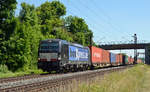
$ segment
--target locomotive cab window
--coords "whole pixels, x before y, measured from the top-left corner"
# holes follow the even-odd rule
[[[57,51],[58,53],[59,47],[59,43],[57,42],[44,42],[40,44],[40,51],[44,51],[47,50],[45,51],[56,52]]]

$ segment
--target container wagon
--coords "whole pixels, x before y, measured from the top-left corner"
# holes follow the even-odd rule
[[[132,57],[128,56],[128,64],[131,64],[132,60],[131,62],[131,58]]]
[[[134,60],[135,59],[131,58],[131,62],[133,63],[130,64],[134,64]]]
[[[101,63],[105,66],[110,66],[111,65],[110,58],[110,52],[106,50],[102,50],[102,59],[103,63]]]
[[[110,61],[112,66],[114,66],[118,65],[117,62],[116,56],[117,58],[116,54],[112,53],[110,53]]]
[[[89,46],[91,54],[91,61],[93,65],[93,66],[97,66],[101,67],[106,66],[110,66],[110,61],[109,56],[110,56],[108,51],[104,50],[100,48],[98,48],[94,46]]]
[[[116,57],[116,61],[118,65],[122,65],[123,63],[123,55],[121,54],[117,54]]]
[[[142,60],[141,59],[137,59],[137,63],[142,63]]]

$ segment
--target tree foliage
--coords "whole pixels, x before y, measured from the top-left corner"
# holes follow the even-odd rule
[[[14,11],[16,8],[16,4],[17,4],[16,0],[1,0],[0,3],[0,23],[2,24],[5,20],[10,19],[14,16]]]
[[[4,64],[7,65],[8,69],[12,71],[20,70],[24,70],[36,68],[38,51],[38,48],[40,40],[47,39],[55,38],[60,39],[67,40],[67,41],[79,43],[86,46],[90,45],[90,39],[93,35],[92,31],[88,28],[88,26],[84,20],[84,19],[80,18],[76,16],[69,16],[65,18],[63,17],[66,13],[66,8],[63,4],[58,1],[46,2],[42,4],[38,7],[34,7],[34,5],[30,5],[22,2],[21,6],[22,8],[18,17],[14,17],[14,12],[17,3],[16,0],[1,0],[0,3],[0,10],[3,12],[0,12],[0,23],[1,21],[0,28],[0,46],[1,44],[0,53],[0,64]]]
[[[16,23],[14,17],[14,12],[16,8],[16,4],[17,4],[16,0],[1,0],[0,3],[0,63],[3,64],[7,61],[8,57],[8,55],[7,55],[9,51],[8,44],[7,45],[9,38],[10,40],[10,37],[14,31],[14,26],[16,26]]]
[[[69,17],[66,17],[64,21],[65,21],[65,26],[68,30],[68,32],[72,32],[70,33],[74,34],[74,37],[73,37],[75,41],[75,42],[79,43],[83,45],[90,45],[90,40],[92,36],[93,38],[93,33],[92,32],[88,27],[88,26],[84,20],[85,19],[80,18],[75,16],[76,17],[71,16],[67,16]]]
[[[58,1],[54,1],[52,2],[46,2],[39,7],[38,6],[37,11],[40,21],[41,24],[46,24],[48,19],[49,20],[50,20],[59,18],[64,15],[66,14],[66,8],[63,4]]]
[[[35,5],[31,5],[24,3],[22,3],[21,6],[22,6],[22,10],[20,12],[20,16],[19,14],[20,21],[25,23],[25,22],[30,24],[31,26],[38,25],[38,18],[35,7],[33,6]]]

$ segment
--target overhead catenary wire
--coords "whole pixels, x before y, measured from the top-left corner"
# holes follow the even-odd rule
[[[67,9],[70,10],[66,12],[68,12],[72,15],[78,15],[74,13],[79,12],[83,12],[79,10],[81,9],[75,8],[73,8],[77,6],[71,5],[74,6],[74,7],[71,8],[75,10],[71,10]],[[98,22],[94,20],[90,20],[93,18],[90,18],[85,15],[84,18],[86,22],[87,18],[88,20],[93,21],[97,24],[99,24],[95,22]],[[96,28],[96,27],[91,24],[90,26],[93,26],[92,29],[99,30],[97,29]],[[104,34],[106,35],[107,34],[103,33]],[[72,12],[73,11],[75,12]],[[82,16],[82,18],[83,18],[83,17]],[[104,30],[104,32],[105,32],[105,31]]]
[[[107,17],[107,18],[109,21],[106,21],[105,19],[101,19],[106,22],[111,28],[114,29],[114,31],[118,31],[119,33],[121,33],[121,34],[124,33],[124,35],[129,35],[127,33],[120,30],[120,28],[118,29],[118,28],[116,28],[116,26],[113,25],[110,21],[111,20],[113,19],[100,8],[99,10],[102,11],[102,13],[104,16]],[[99,15],[100,13],[98,13],[95,11],[97,9],[96,5],[93,4],[94,0],[90,4],[93,4],[93,6],[89,8],[86,4],[84,4],[81,0],[79,0],[80,2],[81,3],[84,4],[85,7],[88,8],[90,11],[93,11],[96,14],[96,16],[98,16],[100,18],[101,16]],[[92,9],[92,7],[96,7],[95,9]]]
[[[90,25],[93,30],[100,30],[98,28],[92,25]],[[71,14],[76,15],[76,14],[70,11],[69,11]],[[103,33],[106,37],[106,34],[102,32],[102,35]],[[85,18],[87,18],[86,15]],[[101,31],[103,31],[102,29]],[[105,32],[105,31],[104,30],[104,32]],[[104,36],[103,35],[103,37],[104,37]]]
[[[90,3],[93,4],[93,7],[96,7],[95,9],[99,9],[99,12],[100,10],[102,14],[106,17],[107,17],[108,21],[109,19],[108,24],[109,24],[114,28],[118,30],[115,31],[121,32],[120,31],[127,35],[128,35],[130,34],[128,34],[125,32],[121,30],[120,30],[119,26],[118,29],[117,26],[116,24],[112,24],[111,22],[112,20],[111,16],[102,9],[100,5],[99,8],[97,8],[96,6],[95,0],[94,0]],[[130,35],[130,36],[131,36],[132,35]],[[94,5],[94,4],[95,4],[95,5]]]
[[[88,10],[90,10],[90,12],[93,12],[91,13],[97,16],[98,14],[94,12],[89,8],[86,6],[87,11]],[[107,31],[109,30],[105,31],[106,32],[107,32],[106,36],[107,35],[111,33]],[[99,21],[98,24],[102,26],[100,27],[106,28],[101,24],[99,24]],[[114,34],[113,37],[115,37]],[[82,6],[84,6],[83,4]],[[81,2],[80,1],[80,3],[81,3]],[[94,15],[94,17],[95,17],[95,16]]]
[[[70,6],[73,6],[71,7],[68,8],[70,8],[73,10],[70,10],[67,8],[69,11],[66,11],[71,13],[71,14],[79,16],[80,15],[78,15],[80,12],[81,14],[81,15],[85,13],[86,14],[87,12],[91,12],[91,13],[93,16],[88,17],[90,16],[87,17],[86,15],[83,15],[85,17],[81,17],[84,18],[86,22],[89,21],[90,23],[90,30],[91,28],[93,29],[91,30],[96,29],[94,33],[98,31],[98,30],[102,33],[100,35],[104,34],[104,36],[109,37],[107,36],[111,37],[110,36],[114,38],[115,37],[117,37],[112,34],[110,33],[112,32],[107,32],[110,30],[108,29],[109,27],[106,28],[106,27],[98,22],[97,21],[96,17],[94,15],[96,15],[97,17],[98,14],[94,12],[89,8],[86,6],[86,11],[80,11],[82,10],[78,8],[79,5],[74,6],[75,4],[77,4],[72,1],[69,0],[67,1],[68,5],[66,6],[69,6],[69,4],[70,2]],[[85,4],[84,6],[83,3],[79,1],[82,8],[85,8]],[[73,13],[75,9],[76,12],[75,13]],[[78,14],[75,14],[77,11],[78,13]],[[58,1],[62,1],[64,0],[60,0]],[[96,34],[98,34],[97,32]],[[92,24],[92,27],[91,26]]]
[[[92,22],[99,27],[101,27],[97,29],[99,30],[101,28],[106,28],[104,26],[98,23],[96,19],[92,16],[88,16],[88,20],[89,20],[93,19],[91,20],[95,22]],[[73,12],[75,9],[75,12],[82,12],[83,13],[85,11],[79,11],[81,10],[77,7],[79,6],[75,6],[75,2],[73,5],[70,5],[74,7],[71,7],[72,9]],[[105,36],[111,35],[109,32],[105,31],[102,32],[100,32],[105,34]],[[84,17],[86,16],[87,17],[85,14]],[[95,13],[90,13],[93,14]],[[89,12],[91,12],[90,10]],[[82,6],[83,8],[83,5]],[[75,7],[77,8],[74,8]],[[74,9],[74,10],[73,11],[73,9]],[[87,12],[87,11],[86,10],[86,12]],[[89,17],[90,17],[90,18],[89,19]],[[94,25],[94,27],[95,27],[95,26]],[[101,31],[102,31],[102,30],[101,29]],[[112,36],[113,36],[113,35],[112,34]]]
[[[89,21],[90,23],[90,28],[91,28],[93,29],[91,30],[96,29],[94,33],[97,32],[96,34],[98,34],[97,30],[98,31],[100,31],[102,36],[103,33],[105,37],[106,36],[107,36],[111,37],[110,36],[114,38],[115,38],[117,37],[113,35],[111,30],[114,29],[112,30],[117,31],[118,29],[114,27],[112,23],[109,21],[104,20],[106,19],[100,19],[106,23],[101,24],[100,23],[98,19],[102,17],[98,14],[101,14],[96,12],[98,11],[94,11],[98,8],[92,9],[94,5],[95,8],[96,7],[93,3],[92,1],[91,4],[93,4],[93,6],[89,8],[89,6],[88,6],[83,2],[80,0],[78,0],[79,4],[77,5],[72,1],[68,0],[67,2],[69,6],[69,2],[71,7],[69,8],[73,10],[69,10],[67,6],[67,9],[70,11],[66,11],[71,13],[71,14],[79,16],[80,15],[77,15],[80,14],[81,12],[81,14],[85,20],[85,21]],[[107,16],[106,17],[108,18],[108,20],[112,19],[105,13],[101,13]],[[79,9],[79,7],[82,8],[86,8],[86,11],[80,11],[83,9]],[[87,16],[88,11],[90,13],[92,13],[90,14],[94,16]],[[105,28],[104,24],[107,23],[108,24]],[[121,35],[122,33],[123,32],[118,31],[119,32],[120,32]],[[79,13],[77,14],[76,14],[74,14],[77,13],[77,12]],[[127,37],[123,38],[126,39],[126,38]],[[97,19],[95,18],[98,17]],[[74,10],[75,12],[75,13],[74,13]],[[80,5],[82,6],[79,6]],[[109,28],[111,29],[108,29]]]

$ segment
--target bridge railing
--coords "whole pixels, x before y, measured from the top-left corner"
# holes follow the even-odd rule
[[[113,45],[126,44],[134,44],[136,42],[133,41],[112,41],[108,42],[97,42],[98,45]],[[143,40],[141,41],[140,39],[138,42],[137,40],[137,44],[145,44],[150,43],[150,42]]]

